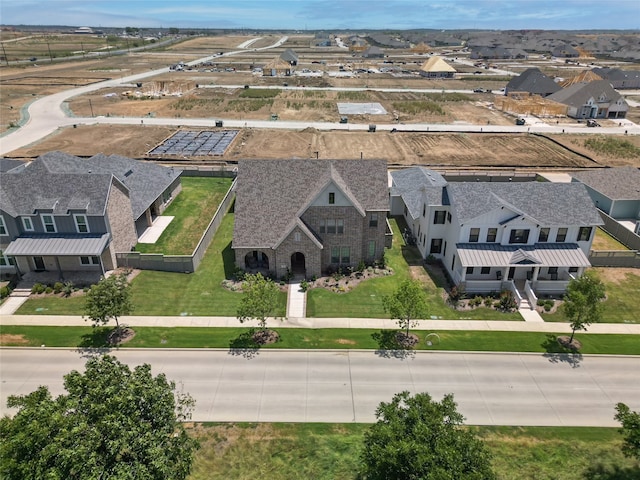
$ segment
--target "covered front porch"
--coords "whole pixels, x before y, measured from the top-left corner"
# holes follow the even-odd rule
[[[497,292],[507,289],[512,290],[517,298],[527,298],[532,306],[540,295],[560,295],[564,293],[570,280],[583,275],[585,268],[590,266],[588,259],[578,244],[538,244],[523,246],[518,246],[483,244],[458,244],[458,252],[461,268],[455,272],[454,277],[456,284],[464,286],[466,293],[482,293]]]
[[[40,277],[56,277],[57,280],[69,280],[74,281],[85,274],[91,274],[95,273],[99,276],[104,275],[105,271],[113,268],[108,249],[109,239],[109,233],[92,235],[74,235],[54,234],[23,236],[17,238],[11,242],[5,250],[5,254],[13,258],[17,274],[21,277],[31,272],[35,274],[47,274]]]

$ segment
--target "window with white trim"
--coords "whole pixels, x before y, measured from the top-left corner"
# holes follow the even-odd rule
[[[578,234],[577,240],[580,241],[589,241],[591,237],[592,229],[592,227],[580,227]]]
[[[74,214],[74,219],[76,227],[77,232],[80,233],[89,233],[89,229],[86,215],[80,214]]]
[[[41,217],[43,225],[44,231],[48,233],[56,233],[57,231],[54,218],[53,215],[49,214],[42,214]]]
[[[562,243],[565,242],[567,234],[568,229],[566,228],[559,228],[557,232],[556,238],[556,242],[558,243]]]
[[[469,242],[473,243],[477,243],[479,241],[480,229],[481,228],[471,228],[470,231],[469,238]]]
[[[98,265],[100,264],[100,260],[98,256],[82,256],[81,255],[80,260],[81,265],[85,266]]]
[[[0,235],[8,235],[8,234],[5,222],[3,217],[1,215],[0,218]]]
[[[14,257],[5,256],[2,250],[0,250],[0,266],[11,266],[15,265],[15,261]]]
[[[376,253],[376,246],[377,248],[376,241],[374,240],[370,240],[368,244],[368,257],[370,258],[374,258]]]
[[[22,224],[25,231],[34,231],[33,221],[32,221],[31,217],[22,217]]]
[[[378,226],[378,213],[371,213],[370,216],[369,223],[369,227],[370,227],[374,228]]]

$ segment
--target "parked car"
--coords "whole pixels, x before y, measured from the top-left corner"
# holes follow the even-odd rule
[[[521,125],[519,126],[525,125],[525,119],[523,118],[517,118],[515,122],[516,125]]]
[[[594,120],[590,119],[588,120],[587,121],[587,126],[590,127],[600,127],[600,124]]]
[[[475,93],[484,93],[484,90],[481,88],[477,88],[472,91]]]

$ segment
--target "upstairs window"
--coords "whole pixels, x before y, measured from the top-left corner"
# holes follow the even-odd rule
[[[438,210],[434,212],[434,224],[443,224],[445,223],[446,215],[446,211],[445,211]]]
[[[31,218],[29,217],[22,217],[22,221],[23,227],[25,231],[33,231],[34,229],[33,223]]]
[[[342,219],[337,219],[336,222],[336,228],[337,234],[343,234],[344,232],[344,220]]]
[[[440,252],[441,254],[443,240],[441,239],[435,239],[435,238],[431,240],[430,253],[434,254],[435,253],[439,254]]]
[[[89,233],[89,229],[86,216],[78,214],[79,215],[74,215],[74,218],[77,232],[80,233]]]
[[[497,228],[489,228],[487,231],[487,235],[486,242],[489,243],[493,243],[496,241],[497,235]]]
[[[509,244],[525,244],[528,242],[529,230],[527,229],[515,229],[511,231]]]
[[[423,209],[422,216],[425,217],[426,215],[426,204],[423,204]]]
[[[471,228],[470,231],[469,238],[469,242],[473,243],[477,243],[479,240],[480,228]]]
[[[452,217],[451,213],[449,211],[447,214],[447,222],[450,223],[451,223]]]
[[[578,234],[577,241],[589,241],[591,237],[592,229],[592,227],[581,227],[579,230]]]
[[[48,233],[56,233],[56,228],[55,221],[53,215],[47,214],[42,214],[41,217],[43,225],[44,231]]]
[[[559,228],[556,237],[556,241],[557,243],[561,243],[565,242],[567,234],[567,228]]]
[[[378,225],[378,213],[371,213],[369,221],[369,227],[377,227]]]
[[[324,219],[321,219],[319,222],[319,233],[323,234],[326,233],[326,224]]]
[[[549,242],[548,241],[550,228],[541,228],[539,234],[538,242],[543,243]]]
[[[333,192],[329,192],[328,201],[329,204],[335,204],[335,193]]]
[[[0,235],[8,235],[8,234],[5,222],[3,217],[1,215],[0,218]]]
[[[335,234],[336,232],[336,220],[334,219],[328,219],[327,222],[327,233],[330,234]]]

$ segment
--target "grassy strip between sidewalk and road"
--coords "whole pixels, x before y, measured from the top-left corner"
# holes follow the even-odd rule
[[[361,424],[198,424],[188,429],[190,434],[200,440],[201,448],[196,454],[189,480],[210,480],[234,478],[268,478],[272,480],[283,480],[304,478],[340,480],[355,479],[364,433],[370,426]],[[622,439],[616,428],[566,427],[468,427],[483,439],[493,457],[492,464],[499,480],[618,480],[639,478],[640,467],[636,461],[624,457],[621,452]]]
[[[531,332],[456,331],[420,332],[414,331],[421,339],[415,350],[472,351],[503,352],[566,353],[555,340],[558,334]],[[181,327],[135,327],[135,336],[119,348],[254,348],[247,333],[251,330],[245,327],[229,328]],[[260,348],[301,349],[393,349],[394,330],[347,329],[317,329],[287,328],[278,330],[281,338],[279,342]],[[33,346],[90,348],[104,346],[109,327],[95,328],[90,327],[2,326],[0,344],[4,346]],[[582,343],[581,354],[607,354],[640,355],[640,340],[638,335],[622,334],[576,334],[576,338]],[[428,346],[427,340],[433,344]]]

